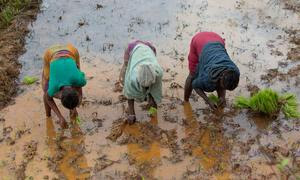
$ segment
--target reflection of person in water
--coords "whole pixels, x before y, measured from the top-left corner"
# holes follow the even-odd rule
[[[226,138],[224,137],[223,133],[218,130],[217,127],[211,128],[200,124],[195,118],[193,114],[192,108],[189,102],[184,102],[184,113],[186,118],[185,129],[186,139],[185,137],[185,142],[187,142],[188,147],[185,147],[192,151],[192,155],[198,158],[202,167],[206,170],[212,169],[218,166],[222,166],[221,169],[223,174],[229,174],[224,171],[227,165],[230,158],[230,153],[229,148],[227,144]]]
[[[74,124],[70,129],[72,137],[60,140],[56,140],[57,138],[57,134],[55,130],[52,118],[47,118],[46,129],[47,127],[48,144],[51,156],[54,157],[59,157],[59,153],[63,154],[63,157],[57,163],[60,172],[68,179],[83,179],[91,177],[89,172],[87,161],[84,155],[84,137],[78,125],[74,123]],[[57,147],[62,147],[64,152],[60,149]]]
[[[140,144],[135,143],[131,143],[127,145],[129,155],[135,160],[137,166],[139,166],[145,164],[158,164],[160,161],[160,146],[159,142],[153,141],[148,145],[149,147],[150,148],[145,148],[145,146],[141,146]],[[135,123],[134,125],[128,126],[125,127],[124,132],[125,133],[136,138],[137,139],[139,139],[143,140],[142,137],[143,135],[139,128],[140,123]],[[154,125],[158,125],[157,115],[156,115],[151,118],[150,124]],[[150,175],[154,172],[154,168],[149,170]]]
[[[225,99],[226,89],[232,91],[238,86],[240,74],[238,67],[234,63],[230,58],[225,48],[225,42],[218,34],[211,32],[200,32],[193,37],[190,46],[190,50],[188,58],[189,68],[190,73],[186,80],[184,93],[184,97],[185,101],[189,101],[193,88],[199,96],[200,95],[210,107],[214,110],[219,106],[223,107],[226,103]],[[212,92],[216,90],[220,100],[218,105],[214,104],[207,96],[204,92]]]

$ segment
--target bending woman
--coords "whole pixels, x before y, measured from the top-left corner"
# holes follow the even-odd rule
[[[128,123],[132,124],[136,121],[136,117],[134,107],[134,101],[142,102],[148,100],[149,106],[157,108],[157,103],[161,103],[162,93],[162,81],[163,71],[158,62],[156,56],[156,51],[154,47],[148,42],[141,41],[137,40],[129,44],[125,51],[124,56],[124,63],[122,69],[120,73],[120,82],[124,85],[123,92],[124,96],[126,96],[128,100]]]
[[[195,90],[197,94],[201,96],[208,105],[214,110],[216,110],[218,106],[225,106],[226,102],[225,98],[226,94],[226,90],[232,91],[238,86],[240,74],[238,67],[234,63],[230,58],[225,48],[225,43],[223,39],[217,34],[213,32],[200,32],[193,37],[190,46],[190,50],[188,58],[190,72],[186,80],[185,86],[184,97],[185,101],[189,101],[189,99],[193,89]],[[213,103],[206,95],[205,92],[212,92],[217,91],[218,96],[220,100],[218,105]]]

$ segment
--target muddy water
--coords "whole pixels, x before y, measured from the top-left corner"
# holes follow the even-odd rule
[[[276,163],[286,156],[290,158],[299,151],[299,122],[292,120],[287,121],[281,115],[276,121],[242,111],[235,110],[231,107],[234,95],[249,95],[247,85],[254,84],[261,88],[270,86],[280,92],[288,91],[297,94],[300,98],[300,90],[294,83],[294,77],[280,83],[276,81],[268,83],[261,81],[260,77],[267,69],[276,68],[285,72],[297,64],[286,60],[286,55],[291,45],[287,43],[288,39],[285,29],[295,29],[300,27],[299,16],[288,10],[283,10],[283,4],[276,0],[266,1],[229,1],[225,3],[220,0],[209,1],[163,0],[143,1],[139,0],[127,1],[70,1],[44,0],[42,12],[32,25],[30,35],[27,39],[27,52],[19,59],[23,64],[21,79],[24,75],[33,75],[40,76],[42,64],[42,54],[45,48],[55,43],[71,42],[80,50],[82,67],[88,79],[88,83],[84,90],[84,100],[79,110],[80,124],[70,119],[70,129],[62,131],[56,123],[57,119],[55,115],[47,119],[44,112],[40,84],[22,88],[23,92],[18,97],[15,104],[3,110],[0,117],[6,120],[0,122],[1,129],[0,160],[0,173],[4,179],[14,179],[18,177],[31,176],[35,179],[49,178],[70,179],[184,179],[217,179],[280,178],[285,176],[276,168]],[[169,89],[171,83],[175,82],[182,86],[187,75],[187,55],[191,36],[198,31],[215,31],[225,38],[228,52],[242,71],[240,86],[235,91],[228,94],[228,104],[224,111],[216,114],[211,113],[201,99],[194,95],[190,103],[182,103],[183,88]],[[132,39],[144,39],[153,42],[158,51],[158,58],[165,70],[163,89],[164,98],[155,117],[150,117],[140,104],[136,104],[138,124],[131,126],[124,123],[126,104],[119,99],[120,93],[113,91],[122,60],[124,46]],[[23,146],[32,140],[38,143],[35,157],[27,163],[24,162],[26,151]],[[57,101],[65,117],[69,117],[67,112]],[[288,62],[287,68],[279,66],[278,62]],[[273,55],[274,50],[282,52],[283,56]]]

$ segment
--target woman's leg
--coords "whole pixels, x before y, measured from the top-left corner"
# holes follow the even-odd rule
[[[127,120],[130,125],[135,123],[136,119],[136,117],[134,107],[134,100],[132,99],[128,99],[128,112],[129,116]]]

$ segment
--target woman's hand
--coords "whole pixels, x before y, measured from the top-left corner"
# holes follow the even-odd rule
[[[219,108],[218,107],[216,104],[209,100],[208,102],[207,102],[210,107],[213,111],[215,111]]]
[[[70,117],[72,118],[76,118],[78,115],[78,113],[75,107],[73,110],[70,110]]]
[[[60,116],[58,122],[57,122],[61,127],[63,129],[67,129],[68,127],[68,125],[64,117],[62,116]]]

